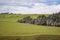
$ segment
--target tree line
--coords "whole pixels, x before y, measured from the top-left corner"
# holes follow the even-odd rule
[[[53,13],[55,14],[49,15],[47,18],[45,15],[41,15],[34,19],[33,19],[29,16],[25,17],[22,19],[17,21],[17,22],[22,23],[27,23],[31,24],[40,25],[53,26],[60,27],[60,12],[56,13]]]

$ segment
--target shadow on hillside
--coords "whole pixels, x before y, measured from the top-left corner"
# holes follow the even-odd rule
[[[60,35],[35,35],[33,36],[0,36],[0,40],[60,40]]]

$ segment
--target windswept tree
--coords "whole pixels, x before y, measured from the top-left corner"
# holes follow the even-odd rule
[[[38,16],[37,19],[40,23],[40,25],[46,25],[46,19],[47,21],[46,16],[42,15],[40,16]]]
[[[60,12],[49,16],[46,21],[46,24],[50,26],[60,26]]]
[[[17,22],[24,23],[28,23],[33,19],[29,16],[26,16],[28,17],[24,17],[23,19],[17,21]]]

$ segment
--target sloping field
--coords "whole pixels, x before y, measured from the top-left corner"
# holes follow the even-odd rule
[[[24,23],[18,23],[16,22],[18,19],[22,19],[24,17],[29,15],[16,15],[16,14],[8,15],[7,13],[6,15],[0,15],[0,40],[40,40],[41,39],[41,40],[47,40],[50,39],[50,40],[55,40],[55,38],[56,38],[56,40],[59,40],[60,36],[58,37],[57,36],[53,36],[53,35],[60,35],[60,27],[52,27],[52,26],[41,26],[41,25],[33,25],[33,24],[27,24],[27,23],[24,24]],[[30,15],[32,18],[36,18],[38,15]],[[42,39],[41,39],[41,36],[39,36],[39,35],[42,35],[43,36]],[[35,39],[35,35],[38,35],[38,36],[36,36],[36,39]],[[46,35],[50,35],[46,37]],[[10,36],[12,36],[11,38]],[[16,35],[17,37],[15,37]],[[44,36],[45,35],[45,37]],[[49,38],[49,37],[51,37]],[[45,37],[46,37],[46,38]],[[57,37],[57,38],[56,37]],[[45,38],[45,39],[44,39]]]
[[[60,28],[56,27],[41,26],[40,25],[38,26],[39,25],[26,24],[22,23],[24,24],[20,23],[16,23],[12,22],[14,23],[8,22],[0,22],[0,35],[34,35],[47,34],[56,35],[60,35]]]

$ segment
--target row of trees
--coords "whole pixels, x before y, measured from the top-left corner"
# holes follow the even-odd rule
[[[50,15],[47,17],[45,15],[41,15],[39,16],[35,19],[33,19],[29,16],[23,18],[23,19],[16,21],[22,23],[27,23],[39,25],[44,25],[51,26],[55,26],[60,27],[60,12],[58,13],[57,13]]]
[[[0,13],[1,14],[14,14],[12,13],[7,12],[5,13]]]

